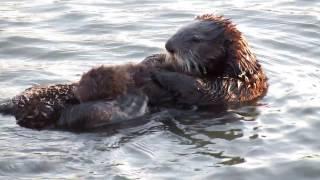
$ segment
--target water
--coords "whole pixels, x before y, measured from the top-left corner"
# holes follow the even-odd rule
[[[281,0],[264,1],[258,0],[240,1],[188,1],[124,0],[120,1],[102,0],[91,1],[61,0],[1,0],[0,8],[0,99],[10,97],[35,84],[46,84],[76,81],[84,71],[96,65],[103,64],[119,64],[127,62],[138,62],[148,55],[163,51],[164,43],[180,26],[192,20],[195,15],[211,12],[224,15],[234,21],[245,35],[268,75],[270,86],[267,96],[256,106],[248,106],[220,114],[202,115],[192,115],[179,119],[172,119],[164,122],[152,121],[144,125],[127,129],[121,129],[115,133],[106,132],[81,134],[58,131],[36,131],[18,127],[13,118],[0,116],[0,178],[5,179],[22,177],[44,179],[196,179],[283,180],[320,179],[320,144],[318,139],[320,126],[320,75],[320,2],[316,0]]]

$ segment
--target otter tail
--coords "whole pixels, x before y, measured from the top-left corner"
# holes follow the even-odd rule
[[[7,115],[12,115],[13,113],[13,111],[14,105],[11,99],[7,99],[5,100],[1,100],[0,103],[0,114]]]

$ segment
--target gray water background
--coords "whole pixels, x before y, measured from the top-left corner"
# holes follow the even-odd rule
[[[8,98],[35,84],[63,83],[77,80],[83,72],[98,64],[120,64],[128,62],[139,62],[146,56],[163,51],[165,41],[181,26],[189,22],[197,15],[205,13],[216,13],[230,18],[245,35],[268,75],[270,87],[267,96],[256,106],[247,106],[218,115],[199,119],[191,116],[178,120],[173,120],[169,124],[153,121],[137,127],[120,130],[116,134],[101,133],[84,133],[80,134],[60,131],[35,131],[17,126],[13,117],[0,116],[0,179],[24,178],[29,179],[190,179],[282,180],[320,179],[320,77],[320,0],[250,0],[246,1],[230,0],[226,1],[184,0],[176,1],[136,0],[123,0],[119,1],[103,0],[90,1],[86,0],[0,0],[0,99]]]

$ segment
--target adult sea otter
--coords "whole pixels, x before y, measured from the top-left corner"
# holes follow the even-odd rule
[[[155,102],[160,99],[162,103],[168,103],[174,106],[183,105],[207,106],[214,105],[236,105],[255,101],[264,95],[267,89],[267,79],[259,63],[249,47],[246,40],[232,22],[220,16],[208,15],[197,16],[194,21],[178,30],[166,43],[167,54],[159,54],[148,57],[137,65],[132,65],[134,70],[138,66],[144,66],[138,71],[126,69],[130,72],[120,73],[116,76],[108,75],[121,79],[121,81],[112,81],[107,78],[99,79],[110,67],[102,68],[98,71],[92,70],[85,74],[79,84],[50,86],[42,89],[33,88],[29,89],[21,95],[16,96],[10,103],[2,106],[2,110],[14,114],[18,120],[18,124],[26,127],[42,129],[61,120],[60,115],[63,120],[62,126],[70,121],[74,122],[83,121],[82,116],[75,116],[81,112],[89,112],[83,114],[101,114],[104,119],[96,121],[97,115],[94,120],[87,116],[85,121],[91,123],[104,121],[109,121],[108,117],[117,111],[102,110],[106,108],[121,105],[121,101],[107,106],[100,101],[118,101],[114,94],[105,94],[108,87],[112,89],[121,85],[117,92],[117,96],[124,97],[128,94],[127,89],[134,89],[139,83],[143,90],[138,92]],[[98,86],[94,87],[97,82],[104,82],[109,84],[106,88],[103,83]],[[133,79],[129,77],[136,77],[134,83],[126,83]],[[161,106],[161,103],[149,103],[151,105]]]
[[[201,105],[226,104],[240,104],[250,102],[256,100],[265,94],[268,87],[267,78],[262,69],[254,54],[249,47],[247,42],[241,33],[232,22],[220,16],[208,15],[197,16],[196,20],[180,29],[166,42],[166,48],[168,52],[167,61],[175,63],[186,76],[176,76],[176,73],[156,73],[157,80],[165,87],[169,90],[179,95],[178,100],[182,103]],[[181,84],[187,87],[181,88]]]

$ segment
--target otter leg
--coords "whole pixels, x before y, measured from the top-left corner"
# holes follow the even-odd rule
[[[115,100],[110,101],[110,100],[91,101],[68,107],[69,108],[64,109],[57,124],[56,123],[56,128],[68,129],[75,130],[85,131],[86,130],[92,130],[106,126],[112,125],[126,121],[143,115],[148,112],[147,103],[147,97],[145,96],[134,94],[129,94],[122,96]]]

